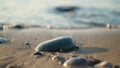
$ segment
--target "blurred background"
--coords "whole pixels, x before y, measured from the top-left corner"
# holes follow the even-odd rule
[[[3,24],[13,24],[15,23],[29,25],[49,26],[53,26],[57,28],[77,28],[82,27],[84,28],[89,27],[101,27],[107,25],[105,24],[109,24],[117,26],[119,25],[120,27],[120,0],[0,0],[0,23]]]

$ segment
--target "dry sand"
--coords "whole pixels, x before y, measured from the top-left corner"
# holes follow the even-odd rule
[[[103,61],[106,60],[116,65],[120,65],[120,53],[119,55],[120,49],[120,29],[110,29],[100,28],[82,29],[66,29],[68,30],[62,29],[54,29],[36,28],[27,28],[29,29],[24,29],[18,30],[14,29],[10,29],[2,31],[2,29],[0,32],[0,36],[8,39],[12,41],[10,42],[12,43],[0,44],[0,68],[6,68],[6,66],[10,65],[17,66],[14,68],[62,68],[64,67],[60,64],[56,63],[56,62],[51,60],[51,57],[54,56],[49,53],[44,54],[47,56],[44,56],[37,58],[33,56],[34,51],[35,53],[35,48],[37,45],[38,44],[46,40],[47,40],[60,36],[70,36],[75,40],[76,44],[76,46],[81,47],[78,51],[75,51],[67,53],[55,53],[55,55],[59,55],[65,58],[76,55],[83,57],[86,56],[93,56]],[[28,43],[29,43],[29,45],[25,45]]]

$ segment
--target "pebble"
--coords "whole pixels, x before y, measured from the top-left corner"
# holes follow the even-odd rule
[[[17,68],[16,65],[12,64],[10,64],[5,67],[7,68]]]
[[[86,58],[88,59],[88,65],[93,67],[95,65],[102,62],[101,60],[91,56],[90,56]]]
[[[66,52],[75,50],[76,48],[75,47],[77,46],[75,46],[72,38],[67,36],[63,36],[61,37],[56,38],[49,40],[45,41],[37,45],[38,46],[34,49],[37,51],[48,52]]]
[[[69,68],[83,68],[88,66],[88,62],[86,58],[76,57],[72,57],[74,58],[71,58],[65,61],[63,65],[64,67]]]
[[[2,24],[0,24],[0,30],[4,30],[6,26]]]
[[[120,66],[118,65],[114,65],[114,68],[120,68]]]
[[[111,63],[107,61],[104,61],[100,63],[95,65],[94,67],[97,68],[113,68],[113,67],[112,63]]]
[[[8,43],[10,41],[6,39],[7,38],[0,37],[0,44]]]
[[[35,52],[33,55],[33,57],[38,58],[43,57],[45,55],[43,53],[39,52]]]
[[[47,29],[50,29],[55,28],[53,26],[49,25],[46,26]]]
[[[22,29],[26,27],[22,24],[11,24],[13,25],[8,25],[4,28],[6,29],[10,29],[13,28],[18,29]]]
[[[28,42],[26,43],[24,44],[26,45],[32,45]]]
[[[110,29],[111,27],[112,29],[112,25],[110,24],[106,24],[106,28]]]
[[[19,29],[25,28],[24,27],[24,25],[18,25],[20,24],[16,25],[15,24],[14,28]]]
[[[68,58],[71,58],[78,57],[78,55],[73,55]]]
[[[58,62],[56,63],[63,64],[65,62],[65,58],[62,57],[58,55],[56,55],[52,57],[52,60]]]

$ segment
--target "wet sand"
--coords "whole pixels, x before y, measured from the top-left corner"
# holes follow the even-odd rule
[[[27,28],[23,29],[15,29],[1,30],[0,32],[0,36],[12,41],[10,43],[2,44],[0,44],[0,68],[6,68],[6,66],[11,65],[16,66],[16,68],[62,68],[64,67],[60,64],[56,63],[56,62],[51,60],[51,57],[55,55],[59,55],[65,58],[76,55],[81,57],[92,56],[93,56],[103,61],[105,60],[110,62],[114,64],[115,65],[120,65],[120,53],[119,55],[120,49],[120,29],[113,29],[99,28],[81,29],[54,29],[36,28]],[[81,48],[77,51],[73,51],[68,53],[58,53],[58,52],[53,54],[47,53],[44,54],[47,56],[42,56],[38,58],[34,57],[33,55],[35,51],[35,47],[38,46],[36,45],[46,40],[47,40],[58,37],[61,36],[71,36],[75,41],[77,46]]]

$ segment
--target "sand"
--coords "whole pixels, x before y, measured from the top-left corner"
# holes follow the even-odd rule
[[[60,64],[56,63],[56,62],[51,60],[51,57],[55,55],[59,55],[65,58],[76,55],[80,57],[93,56],[103,61],[105,60],[110,62],[114,64],[115,65],[120,65],[120,53],[119,55],[120,49],[120,29],[113,29],[99,28],[81,29],[55,29],[37,28],[27,28],[23,29],[15,29],[1,30],[0,32],[0,36],[12,41],[10,43],[2,44],[0,44],[0,68],[5,68],[8,66],[12,65],[16,68],[62,68],[64,67]],[[58,52],[53,54],[47,53],[45,53],[45,56],[37,57],[33,56],[33,55],[35,51],[35,47],[40,43],[46,40],[47,40],[58,37],[61,36],[71,36],[75,41],[77,46],[81,48],[77,51],[73,51],[68,53],[58,53]]]

